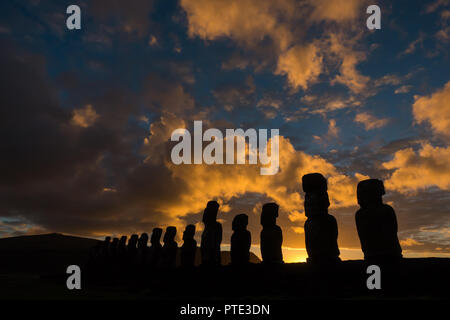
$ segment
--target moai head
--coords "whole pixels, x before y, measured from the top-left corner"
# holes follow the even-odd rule
[[[143,248],[147,247],[147,243],[149,238],[147,233],[142,233],[140,239],[139,237],[138,246],[139,248]]]
[[[376,179],[368,179],[359,182],[357,186],[357,197],[358,203],[362,208],[373,205],[378,205],[382,204],[382,197],[385,193],[383,181]]]
[[[191,224],[189,225],[187,225],[183,233],[183,240],[190,240],[194,238],[195,232],[195,225]]]
[[[110,242],[111,242],[111,238],[110,236],[106,236],[103,243],[105,247],[109,246]]]
[[[245,214],[239,214],[235,216],[232,223],[232,230],[235,231],[242,230],[246,230],[248,223],[248,216]]]
[[[263,227],[270,226],[275,226],[276,224],[276,219],[278,216],[278,212],[279,206],[275,203],[267,203],[262,206],[261,220],[261,224]]]
[[[219,209],[219,204],[215,201],[209,201],[207,204],[207,206],[204,211],[203,218],[202,222],[206,225],[204,226],[209,225],[215,222],[216,222],[218,209]]]
[[[177,233],[176,227],[172,226],[170,226],[166,228],[166,231],[164,235],[163,242],[166,243],[172,242],[175,241],[176,231]]]
[[[311,174],[307,174],[302,177],[302,183],[303,191],[306,193],[322,193],[327,192],[327,181],[325,177],[321,174],[319,173],[309,173]]]
[[[137,234],[132,234],[128,242],[128,247],[131,248],[136,248],[138,240],[139,239]]]
[[[111,243],[111,247],[116,248],[118,244],[119,240],[119,239],[115,237],[115,239],[114,237]]]
[[[327,180],[319,173],[310,173],[312,174],[307,174],[302,177],[302,186],[305,193],[305,198],[304,202],[305,214],[308,217],[319,214],[327,213],[328,208],[330,205],[329,199],[327,191]]]
[[[118,247],[120,248],[124,248],[126,247],[127,237],[128,236],[121,236],[120,241],[119,239]]]
[[[164,231],[160,228],[154,228],[152,232],[151,239],[151,244],[154,245],[160,245],[160,240],[162,235],[162,231]]]

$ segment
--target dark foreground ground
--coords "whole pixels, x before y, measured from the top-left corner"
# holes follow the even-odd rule
[[[345,261],[334,267],[317,267],[302,263],[292,263],[276,266],[268,266],[258,263],[239,268],[226,265],[212,270],[199,267],[188,270],[178,269],[171,271],[141,269],[131,266],[118,268],[105,265],[90,266],[86,263],[88,250],[97,242],[93,240],[52,234],[48,235],[0,239],[0,299],[146,299],[154,301],[186,302],[195,300],[208,301],[244,301],[248,303],[252,301],[292,301],[302,299],[420,299],[428,300],[449,299],[450,277],[450,258],[430,258],[406,259],[395,265],[381,265],[381,290],[368,290],[366,282],[370,275],[366,273],[367,265],[362,261]],[[66,286],[66,267],[74,263],[81,266],[82,290],[68,290]]]

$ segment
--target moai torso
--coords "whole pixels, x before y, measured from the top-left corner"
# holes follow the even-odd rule
[[[261,255],[264,263],[283,263],[282,246],[283,239],[282,235],[282,231],[280,227],[276,223],[276,219],[278,216],[278,205],[275,203],[267,203],[263,205],[261,216],[261,224],[263,228],[260,234],[260,243]]]
[[[250,232],[246,229],[248,224],[248,216],[245,214],[238,214],[233,220],[232,226],[233,232],[231,239],[231,260],[232,264],[246,264],[249,262],[251,242],[251,236]]]

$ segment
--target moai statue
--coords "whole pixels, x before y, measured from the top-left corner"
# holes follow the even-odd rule
[[[118,257],[122,257],[126,254],[126,250],[127,236],[121,236],[121,237],[118,243],[117,248],[117,253]]]
[[[101,255],[102,245],[103,245],[102,241],[97,241],[95,245],[94,246],[90,248],[89,255],[88,263],[90,268],[96,268],[101,259]]]
[[[402,251],[397,234],[398,229],[395,211],[391,206],[383,203],[382,197],[385,193],[383,182],[377,179],[368,179],[358,183],[357,190],[357,198],[360,209],[356,212],[355,217],[358,234],[360,239],[361,245],[365,260],[378,261],[395,261],[402,258]]]
[[[251,233],[246,229],[248,224],[248,216],[245,214],[239,214],[234,217],[232,224],[233,233],[231,237],[231,263],[234,265],[241,265],[249,263],[250,254],[251,238]]]
[[[262,206],[261,220],[261,224],[263,228],[260,234],[260,247],[262,258],[263,263],[268,264],[276,264],[283,263],[282,246],[283,239],[282,235],[282,231],[280,227],[276,223],[276,219],[278,216],[278,212],[279,206],[275,203],[267,203]]]
[[[101,253],[101,255],[103,259],[106,259],[108,255],[109,246],[111,242],[111,238],[110,236],[106,236],[102,244]]]
[[[119,240],[116,236],[112,241],[110,245],[109,244],[108,254],[111,259],[114,259],[116,257],[117,253],[117,249],[119,241]]]
[[[204,211],[203,218],[202,220],[205,226],[202,234],[201,241],[201,247],[202,265],[209,266],[221,265],[221,259],[220,246],[222,239],[222,225],[216,221],[217,217],[217,213],[219,208],[219,204],[215,201],[209,201]]]
[[[187,225],[183,234],[183,240],[184,242],[181,248],[181,253],[180,260],[181,266],[186,267],[190,267],[194,266],[197,247],[197,243],[195,239],[194,240],[195,230],[195,225],[189,224],[191,225]]]
[[[148,251],[147,243],[149,238],[147,233],[142,233],[138,241],[137,248],[137,256],[136,263],[139,265],[144,265],[146,262]]]
[[[336,220],[333,215],[328,214],[328,209],[330,205],[327,189],[327,180],[319,173],[306,174],[302,178],[302,186],[305,193],[304,208],[307,219],[304,225],[305,235],[305,243],[308,256],[307,261],[311,263],[318,263],[322,264],[335,263],[341,260],[339,257],[340,253],[337,242],[338,234],[338,229]]]
[[[162,234],[162,229],[160,228],[154,228],[152,232],[151,239],[151,246],[149,249],[149,253],[148,262],[150,266],[150,267],[155,268],[159,265],[161,259],[162,247],[160,241]]]
[[[162,267],[167,270],[176,268],[176,259],[178,246],[175,240],[176,232],[177,232],[176,227],[170,226],[166,228],[163,240],[164,244],[162,250]]]
[[[132,234],[128,242],[127,247],[127,258],[128,262],[133,262],[137,252],[137,246],[138,240],[139,238],[137,234]]]

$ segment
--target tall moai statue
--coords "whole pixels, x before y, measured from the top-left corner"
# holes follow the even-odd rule
[[[279,206],[275,203],[267,203],[262,206],[261,220],[261,224],[263,228],[260,234],[260,246],[262,259],[263,263],[268,264],[274,264],[283,263],[282,246],[283,239],[282,235],[282,231],[280,227],[276,225],[276,221],[278,214]]]
[[[148,251],[147,243],[149,238],[147,233],[142,233],[138,241],[137,248],[137,256],[136,263],[140,265],[142,265],[146,263],[146,262]]]
[[[368,179],[358,183],[357,190],[357,198],[360,209],[356,212],[355,217],[358,234],[360,239],[361,245],[365,260],[380,261],[394,261],[402,258],[402,251],[397,234],[398,228],[396,216],[394,209],[390,206],[382,202],[382,197],[385,193],[383,182],[377,179]]]
[[[110,245],[109,244],[108,254],[111,259],[114,259],[116,257],[117,253],[117,246],[118,248],[119,239],[116,237],[114,237]]]
[[[194,238],[195,232],[195,225],[189,224],[191,225],[187,225],[183,234],[183,244],[181,248],[180,262],[182,267],[191,267],[195,265],[195,259],[197,248],[197,243]]]
[[[137,234],[132,234],[128,242],[127,247],[127,258],[128,262],[133,262],[137,252],[137,246],[138,240],[139,238]]]
[[[111,243],[111,238],[110,236],[106,236],[102,244],[101,249],[101,255],[103,259],[106,259],[108,256],[109,251],[109,247]]]
[[[305,193],[304,208],[307,219],[304,225],[305,237],[305,243],[308,256],[307,261],[311,263],[335,263],[341,260],[339,257],[340,253],[337,242],[338,234],[338,229],[335,217],[328,213],[328,209],[330,205],[327,189],[327,180],[319,173],[306,174],[302,178],[302,186]]]
[[[251,233],[247,230],[248,220],[248,216],[245,214],[239,214],[234,217],[232,224],[233,233],[231,237],[231,263],[234,265],[243,265],[249,263],[251,242]]]
[[[219,207],[219,204],[215,201],[208,201],[206,209],[205,207],[203,216],[204,230],[201,239],[201,247],[202,265],[209,266],[221,265],[221,257],[220,246],[222,239],[222,225],[216,220]]]
[[[126,250],[127,236],[121,236],[121,238],[119,240],[117,247],[117,254],[119,257],[123,257],[126,253]]]
[[[160,242],[160,241],[163,229],[157,227],[153,229],[150,242],[151,242],[151,245],[149,249],[148,263],[152,268],[156,268],[160,263],[162,251],[162,246]]]
[[[176,262],[177,252],[178,246],[175,238],[177,231],[176,227],[172,226],[166,228],[163,240],[164,244],[162,250],[162,267],[167,270],[168,269],[174,269],[176,266]]]

